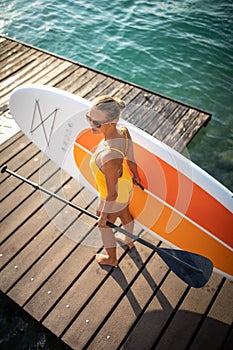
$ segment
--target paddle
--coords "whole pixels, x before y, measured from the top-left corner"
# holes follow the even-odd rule
[[[124,229],[109,222],[106,222],[108,226],[120,232],[134,240],[144,245],[157,252],[158,254],[174,273],[179,277],[185,282],[191,286],[197,288],[204,286],[209,279],[211,275],[213,269],[213,265],[211,261],[207,258],[203,256],[193,253],[181,250],[169,249],[158,247],[149,242],[148,242],[143,239],[132,234]],[[68,205],[93,218],[98,220],[98,216],[75,204],[65,199],[35,183],[8,169],[6,165],[4,165],[1,170],[1,174],[2,173],[6,172],[15,177],[27,183],[32,186],[37,190],[39,190],[59,200]]]

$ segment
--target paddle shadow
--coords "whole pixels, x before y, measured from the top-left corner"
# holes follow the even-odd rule
[[[157,289],[156,295],[161,305],[164,310],[169,310],[172,308],[166,297],[164,295],[159,288],[158,284],[157,284],[145,265],[145,263],[142,259],[136,247],[135,247],[131,249],[126,248],[126,246],[122,246],[122,247],[128,254],[139,270],[141,270],[141,274],[145,279],[152,290],[153,292]]]
[[[136,247],[130,249],[125,246],[121,246],[130,257],[135,264],[142,275],[146,280],[153,292],[158,288],[156,295],[161,305],[164,310],[170,310],[171,306],[167,299],[161,291],[146,267]],[[126,293],[125,295],[128,299],[129,303],[130,303],[135,314],[137,316],[143,311],[135,296],[128,281],[120,268],[121,267],[113,268],[109,266],[103,265],[100,267],[110,273],[112,278],[118,283],[122,290]]]
[[[175,310],[161,291],[160,286],[156,283],[146,267],[136,247],[130,250],[124,246],[121,246],[131,258],[137,267],[141,274],[146,280],[149,286],[154,292],[153,300],[158,299],[157,310],[153,311],[143,311],[131,289],[129,284],[120,268],[105,267],[105,270],[109,271],[114,279],[126,293],[128,299],[136,316],[136,319],[128,330],[124,339],[121,344],[121,349],[128,350],[134,349],[135,350],[164,349],[168,349],[179,350],[191,348],[201,350],[211,349],[214,350],[228,350],[233,349],[233,334],[232,325],[227,324],[209,317],[205,317],[199,313],[186,310]]]

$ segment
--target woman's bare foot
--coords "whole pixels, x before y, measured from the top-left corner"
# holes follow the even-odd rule
[[[96,254],[96,258],[95,258],[97,262],[101,265],[105,265],[114,266],[114,267],[118,265],[118,261],[115,259],[110,258],[108,255],[100,254]]]
[[[134,243],[133,240],[132,240],[124,235],[116,234],[115,236],[117,241],[118,241],[124,244],[125,245],[127,245],[130,249],[134,247]]]

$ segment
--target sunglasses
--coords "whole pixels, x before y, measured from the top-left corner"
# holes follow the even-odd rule
[[[86,116],[88,122],[92,124],[95,128],[100,128],[102,125],[107,124],[111,121],[99,121],[95,120],[90,117],[89,113],[87,113]]]

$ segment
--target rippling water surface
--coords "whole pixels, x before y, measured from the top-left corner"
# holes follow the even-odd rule
[[[189,149],[192,160],[229,188],[233,190],[233,116],[233,100],[232,96],[233,86],[233,1],[215,0],[152,1],[132,0],[75,0],[1,0],[0,9],[0,33],[58,54],[110,74],[121,78],[213,113],[213,117],[207,128],[203,128],[191,143]]]

